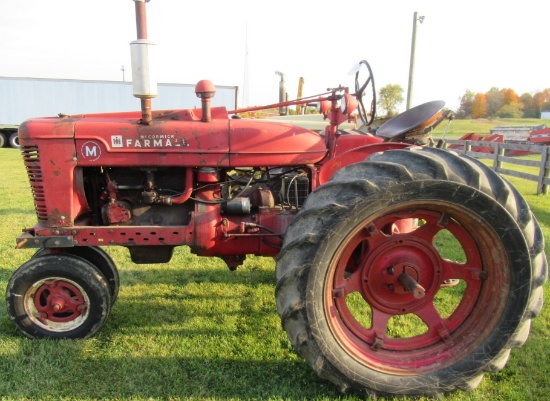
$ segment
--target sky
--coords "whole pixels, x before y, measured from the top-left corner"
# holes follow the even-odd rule
[[[252,1],[248,0],[151,0],[147,4],[148,36],[157,46],[157,82],[193,84],[206,78],[218,85],[239,86],[239,106],[269,104],[278,102],[279,71],[284,74],[289,99],[296,98],[299,78],[304,77],[303,95],[313,95],[339,85],[354,86],[354,76],[348,73],[361,60],[367,60],[372,67],[377,89],[389,84],[399,84],[407,94],[414,12],[426,18],[417,27],[412,106],[433,100],[443,100],[450,109],[457,109],[460,97],[468,90],[484,93],[493,87],[514,89],[519,95],[527,92],[533,94],[550,86],[550,58],[548,50],[548,21],[550,17],[550,2],[543,0],[502,1],[384,0],[313,1],[305,0]],[[0,0],[0,76],[122,81],[131,81],[130,42],[136,39],[134,2],[130,0]]]

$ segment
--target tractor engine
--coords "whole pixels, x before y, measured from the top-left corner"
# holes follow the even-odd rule
[[[100,226],[148,226],[177,227],[195,225],[195,235],[193,251],[199,254],[210,254],[210,248],[225,249],[231,256],[221,256],[234,269],[234,262],[242,262],[246,253],[277,254],[286,225],[301,206],[310,192],[310,178],[306,168],[296,167],[222,169],[206,167],[196,169],[172,167],[142,168],[112,167],[84,169],[84,178],[86,199],[90,209],[88,216],[91,220],[88,224]],[[171,255],[172,247],[159,248],[154,253],[135,246],[129,246],[133,261],[144,263],[166,260]],[[192,223],[198,218],[203,224]]]
[[[229,171],[208,167],[198,169],[195,174],[191,169],[181,168],[161,168],[121,168],[91,169],[85,173],[86,187],[86,197],[97,225],[127,225],[136,226],[149,225],[172,226],[189,224],[195,203],[218,205],[220,209],[220,215],[247,215],[258,212],[259,208],[276,208],[280,210],[298,210],[310,192],[309,176],[305,169],[299,167],[283,168],[242,168]],[[191,191],[186,190],[186,180],[193,180],[196,173],[195,198],[191,196]]]

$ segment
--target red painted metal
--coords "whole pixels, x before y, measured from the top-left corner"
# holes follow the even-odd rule
[[[214,84],[210,81],[206,80],[201,80],[196,84],[195,91],[196,95],[201,99],[202,118],[201,119],[202,122],[210,122],[212,118],[211,115],[211,107],[210,102],[215,93],[215,88]]]
[[[345,88],[338,88],[316,98],[332,104],[324,113],[329,122],[324,135],[296,126],[282,123],[230,118],[225,108],[154,111],[149,125],[141,124],[140,112],[94,114],[29,120],[21,126],[20,141],[34,194],[39,223],[18,239],[18,247],[47,247],[120,245],[130,247],[188,245],[198,255],[223,256],[232,260],[242,260],[241,255],[251,254],[275,256],[281,246],[283,234],[308,192],[327,181],[339,168],[362,160],[374,152],[410,146],[398,143],[384,143],[382,138],[356,131],[339,131],[338,126],[352,117],[342,111],[353,112],[353,104]],[[223,188],[231,171],[242,169],[256,169],[266,174],[269,169],[301,169],[301,174],[280,180],[285,189],[278,195],[274,190],[255,185],[244,194],[253,204],[251,211],[244,200],[240,207],[225,210]],[[150,220],[134,220],[134,207],[151,208],[157,205],[182,206],[181,212],[173,212],[177,225],[151,224]],[[159,193],[153,177],[171,169],[179,169],[172,183],[179,188],[173,193]],[[195,87],[202,100],[209,100],[216,89],[210,81],[202,81]],[[106,173],[105,192],[90,195],[89,180],[99,180]],[[339,100],[348,95],[348,108],[339,107]],[[121,167],[120,178],[111,178]],[[205,121],[204,113],[210,113],[210,121]],[[102,219],[97,213],[102,208]]]
[[[322,166],[319,176],[319,185],[326,183],[332,176],[335,172],[344,167],[351,164],[360,162],[366,159],[369,155],[387,150],[404,148],[410,146],[410,144],[396,143],[381,143],[379,138],[374,138],[371,144],[351,149],[337,155]]]
[[[503,143],[532,144],[541,145],[550,144],[550,128],[542,128],[542,129],[531,131],[525,140],[514,140],[506,139],[504,134],[498,133],[487,135],[482,135],[473,133],[469,133],[458,139],[461,141],[468,141],[491,142]],[[485,146],[479,145],[477,146],[473,146],[471,150],[475,152],[484,153],[494,153],[494,148],[490,146]],[[528,150],[511,150],[507,152],[507,156],[521,156],[535,153]],[[458,149],[463,150],[465,145],[453,144],[448,147],[451,149]]]
[[[39,314],[41,320],[62,323],[73,321],[83,314],[86,310],[88,306],[81,293],[75,286],[68,282],[58,279],[53,279],[44,282],[37,290],[34,296],[34,304]]]
[[[242,166],[256,166],[260,165],[277,166],[303,165],[317,163],[326,156],[326,148],[324,139],[318,134],[303,128],[282,123],[242,120],[231,120],[229,137],[231,143],[229,156],[231,165]]]
[[[533,143],[542,144],[550,144],[550,128],[543,128],[543,129],[532,131],[529,136],[529,142]]]

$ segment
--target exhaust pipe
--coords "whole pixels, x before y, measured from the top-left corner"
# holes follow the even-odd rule
[[[137,31],[137,40],[130,42],[132,71],[133,95],[141,100],[141,104],[142,118],[140,123],[147,125],[151,123],[152,119],[151,99],[157,96],[157,91],[156,72],[154,68],[154,60],[152,60],[155,52],[155,44],[147,39],[146,5],[144,4],[150,0],[133,0],[135,3],[136,25]]]
[[[283,102],[287,101],[286,91],[286,87],[284,78],[284,74],[278,71],[274,71],[276,75],[280,76],[279,89],[279,103],[283,103]],[[279,116],[283,116],[287,115],[287,108],[284,106],[280,106],[279,109]]]

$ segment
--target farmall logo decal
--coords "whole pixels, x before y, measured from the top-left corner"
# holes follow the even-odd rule
[[[160,148],[183,147],[189,146],[189,143],[183,138],[179,138],[172,134],[142,134],[137,137],[124,137],[121,135],[111,135],[111,144],[112,148],[132,148],[136,149],[143,148]]]
[[[98,143],[93,141],[87,141],[82,145],[81,150],[81,154],[83,159],[87,161],[94,161],[98,160],[101,156],[101,149]]]

